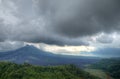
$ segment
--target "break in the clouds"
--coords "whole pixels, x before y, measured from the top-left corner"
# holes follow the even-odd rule
[[[120,9],[119,11],[120,5],[120,0],[0,0],[0,42],[6,44],[5,42],[8,40],[11,41],[15,41],[23,43],[25,42],[34,43],[44,43],[48,44],[64,46],[64,45],[73,46],[93,46],[97,48],[98,47],[109,47],[107,46],[114,47],[119,47],[120,41],[119,43],[120,19]],[[13,44],[17,47],[19,47],[19,45]]]

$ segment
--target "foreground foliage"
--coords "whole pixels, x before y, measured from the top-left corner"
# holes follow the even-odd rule
[[[4,62],[0,62],[0,79],[100,79],[98,78],[93,76],[86,72],[85,72],[82,70],[73,65],[69,65],[57,66],[35,66],[25,63],[23,65],[19,65],[14,63]]]

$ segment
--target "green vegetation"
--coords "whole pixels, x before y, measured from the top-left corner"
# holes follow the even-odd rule
[[[93,76],[86,72],[80,69],[73,65],[69,65],[55,66],[35,66],[25,63],[21,65],[20,63],[18,66],[18,64],[6,62],[0,62],[0,79],[101,79],[99,78],[98,78],[94,76]]]
[[[107,74],[103,71],[99,69],[85,69],[85,71],[90,73],[90,74],[98,77],[102,79],[108,79],[108,77],[111,79],[113,78],[109,77],[111,76]]]
[[[107,72],[107,74],[111,75],[114,79],[120,79],[120,59],[119,58],[117,59],[104,59],[97,63],[90,66],[90,68],[101,69]]]

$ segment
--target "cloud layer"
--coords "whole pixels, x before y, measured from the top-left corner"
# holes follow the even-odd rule
[[[84,46],[106,47],[108,46],[119,47],[120,42],[116,39],[119,39],[120,23],[120,9],[119,11],[120,5],[120,0],[69,0],[21,0],[0,0],[0,42],[2,43],[0,46],[2,49],[2,45],[5,44],[7,48],[6,42],[11,41],[13,42],[16,41],[15,46],[18,47],[24,46],[23,42],[36,43],[44,43],[48,44],[64,46],[64,45],[75,46],[86,45]],[[22,43],[21,45],[17,45],[16,46],[17,42]]]

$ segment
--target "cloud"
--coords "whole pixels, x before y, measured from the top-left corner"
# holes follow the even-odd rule
[[[108,43],[109,44],[113,42],[114,40],[114,39],[113,35],[112,35],[101,33],[100,35],[96,37],[96,40],[101,43],[105,44]]]
[[[119,11],[120,5],[119,6],[120,2],[119,0],[102,0],[98,1],[94,0],[47,0],[0,0],[0,42],[5,42],[6,40],[15,41],[19,41],[33,43],[43,43],[61,45],[61,46],[68,45],[76,46],[83,45],[88,46],[92,45],[95,46],[100,43],[106,44],[113,44],[115,38],[109,35],[115,32],[119,32],[120,28],[119,24],[120,18],[120,9]],[[102,33],[107,34],[96,38],[97,35],[101,35]],[[94,41],[93,37],[94,38],[96,39]]]
[[[14,50],[24,46],[25,45],[24,42],[16,41],[12,41],[6,40],[8,41],[0,42],[0,52],[4,52]]]
[[[36,43],[25,43],[25,45],[32,45],[38,48],[38,49],[42,49],[41,50],[49,52],[55,54],[65,55],[69,55],[82,56],[94,56],[91,52],[96,50],[95,47],[89,46],[66,46],[68,45],[64,46],[52,45],[50,45],[42,43],[37,44],[39,43],[34,44]]]
[[[120,18],[119,19],[120,10],[119,12],[120,5],[119,7],[120,1],[118,0],[102,0],[98,1],[94,0],[87,1],[89,0],[69,0],[69,2],[66,0],[57,1],[55,0],[50,1],[48,0],[38,0],[41,5],[38,5],[41,13],[42,14],[46,16],[50,19],[52,28],[53,30],[54,31],[59,34],[64,35],[68,37],[77,37],[82,36],[93,35],[102,32],[103,32],[107,33],[112,32],[120,29],[119,24]]]

